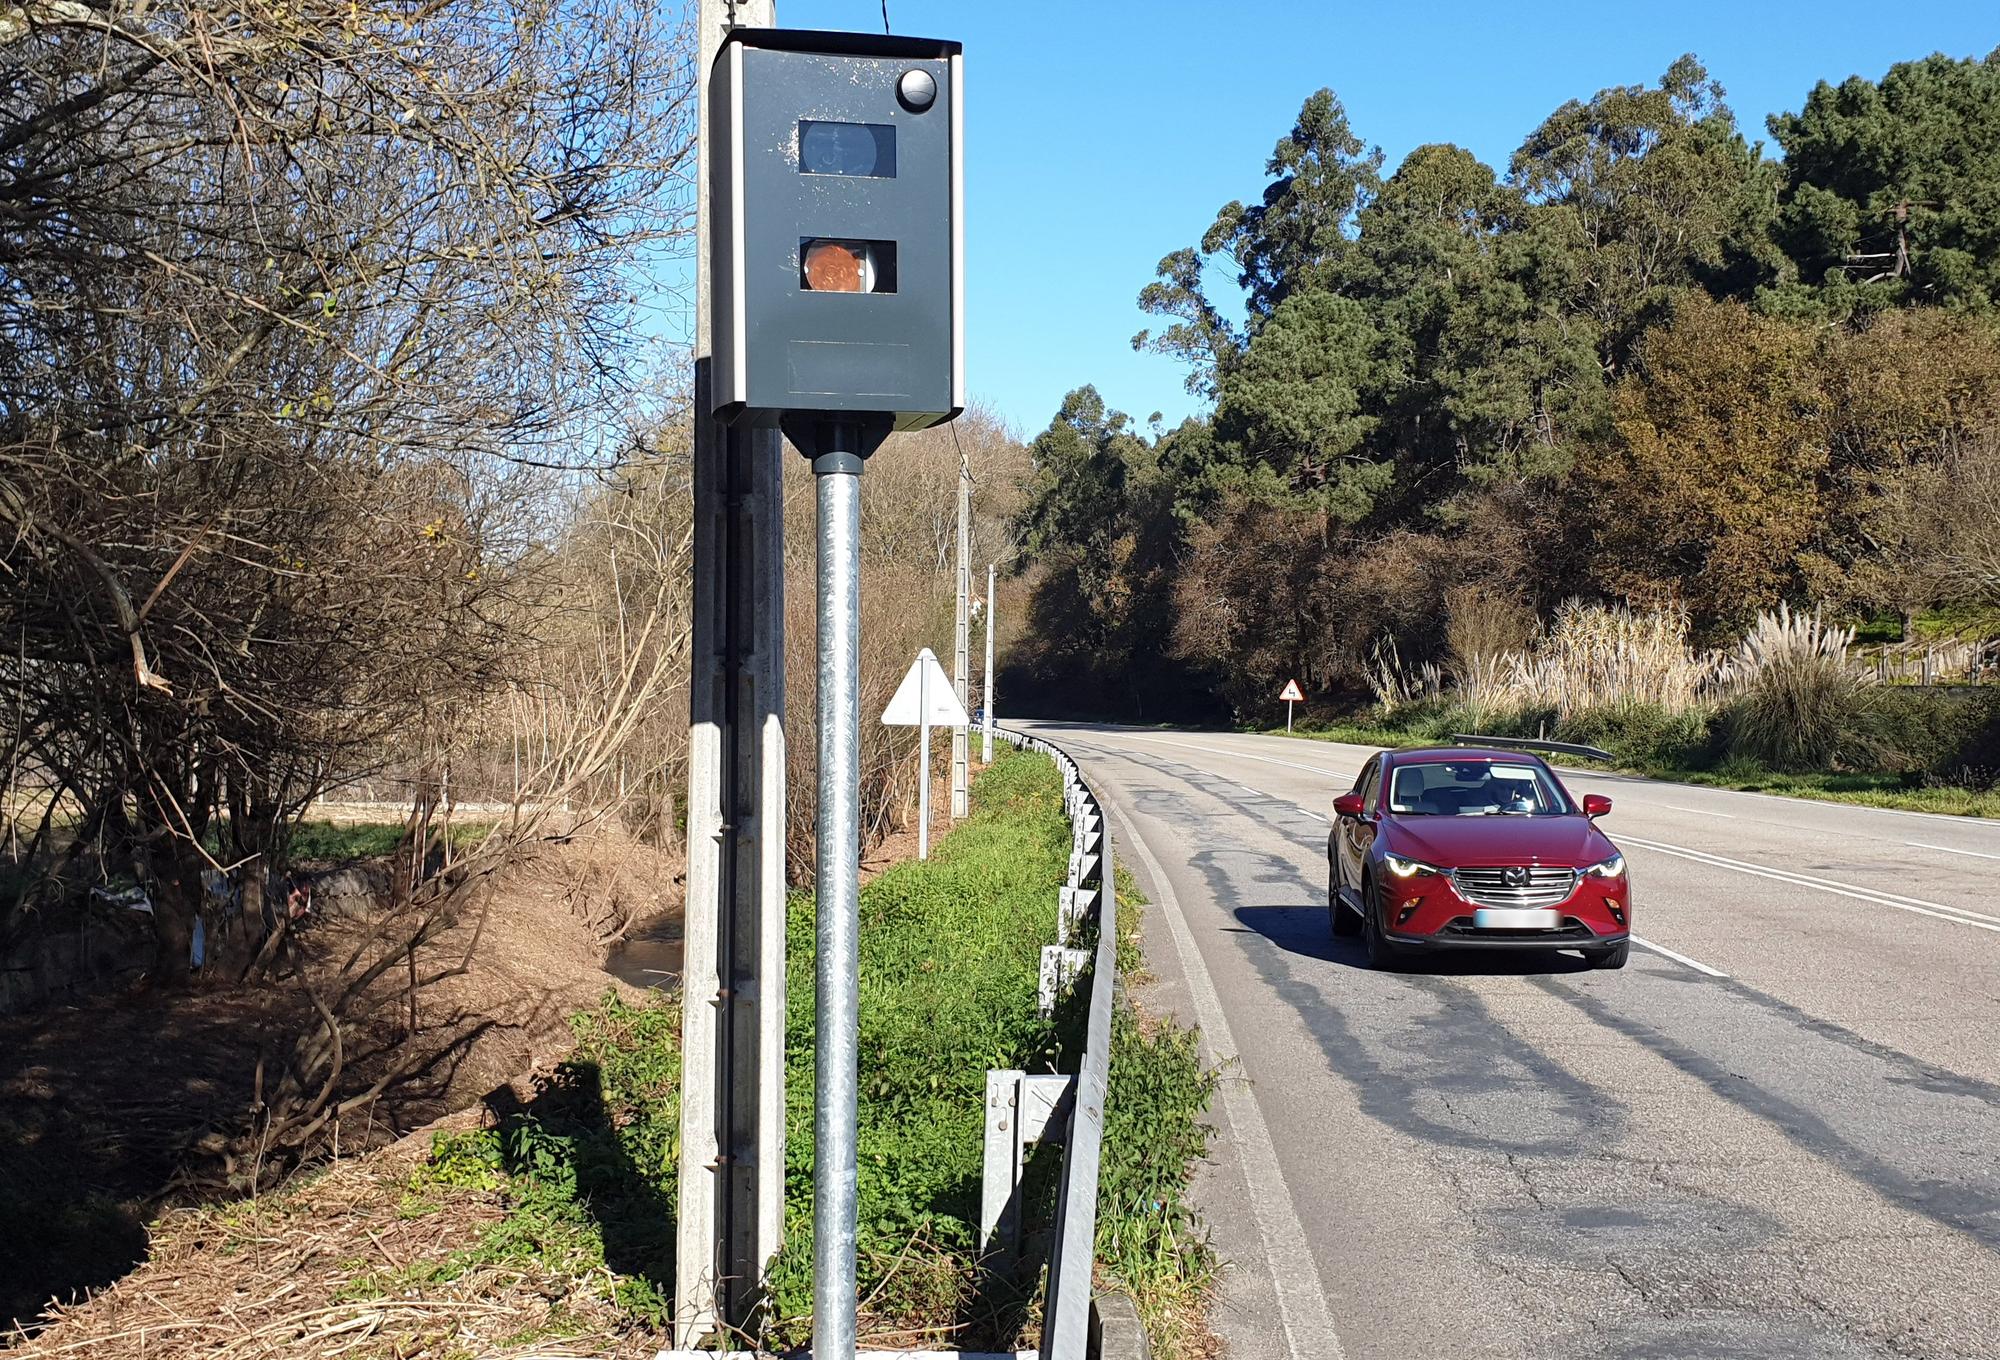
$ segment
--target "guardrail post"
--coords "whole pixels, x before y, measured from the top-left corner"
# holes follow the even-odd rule
[[[1018,1216],[1009,1214],[1019,1176],[1017,1151],[1020,1079],[1025,1074],[1017,1070],[989,1070],[986,1075],[985,1131],[983,1161],[980,1231],[980,1244],[990,1259],[995,1253],[1011,1257],[1014,1242],[1018,1239]],[[1005,1268],[1005,1259],[990,1263],[993,1269]]]
[[[1092,961],[1090,951],[1059,945],[1043,946],[1041,954],[1038,1000],[1039,1011],[1044,1018],[1053,1015],[1061,999]]]
[[[1097,889],[1065,886],[1059,889],[1058,928],[1058,942],[1065,943],[1072,939],[1078,926],[1089,916],[1097,895]]]
[[[980,1238],[988,1270],[1004,1271],[1018,1248],[1020,1237],[1020,1205],[1018,1193],[1026,1167],[1028,1147],[1040,1141],[1063,1142],[1063,1115],[1075,1078],[1060,1074],[1029,1074],[1012,1069],[987,1071],[985,1148],[983,1160]]]

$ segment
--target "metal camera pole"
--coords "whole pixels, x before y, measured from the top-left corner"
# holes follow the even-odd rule
[[[816,449],[812,451],[817,517],[818,779],[816,838],[816,928],[814,1192],[815,1198],[813,1355],[821,1360],[843,1360],[854,1355],[857,1305],[856,1267],[858,1068],[858,872],[860,833],[860,479],[866,447],[856,422],[816,422]]]
[[[704,165],[712,215],[711,386],[703,405],[731,428],[766,432],[773,422],[813,464],[816,503],[818,641],[813,1352],[817,1360],[854,1360],[856,1324],[860,758],[860,474],[892,430],[920,430],[952,418],[964,410],[961,46],[943,40],[746,26],[724,32],[707,78],[714,96],[705,124],[713,150]],[[768,1175],[782,1176],[782,1152],[770,1156]],[[827,294],[873,294],[844,302]]]

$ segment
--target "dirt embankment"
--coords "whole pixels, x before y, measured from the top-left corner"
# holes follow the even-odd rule
[[[346,899],[322,902],[299,934],[298,972],[256,986],[200,989],[177,997],[135,993],[0,1020],[0,1323],[32,1320],[48,1301],[104,1288],[159,1251],[148,1239],[148,1222],[175,1205],[214,1198],[255,1170],[242,1164],[240,1137],[251,1125],[259,1062],[316,1023],[302,982],[324,977],[369,942],[378,922],[353,893],[366,874],[348,874]],[[569,1050],[568,1016],[613,989],[635,991],[603,970],[608,949],[629,926],[679,907],[681,858],[608,831],[538,848],[497,873],[420,956],[423,977],[464,969],[418,988],[413,1014],[403,969],[384,975],[355,1008],[350,1040],[355,1058],[342,1080],[359,1088],[391,1064],[408,1068],[375,1102],[329,1124],[311,1156],[346,1160],[462,1109]],[[12,1339],[35,1355],[51,1344],[46,1334]]]
[[[670,1341],[665,1334],[638,1328],[600,1294],[533,1257],[467,1261],[467,1247],[507,1217],[506,1193],[496,1186],[457,1186],[449,1194],[428,1195],[416,1178],[437,1133],[475,1127],[490,1114],[483,1106],[451,1115],[376,1152],[344,1160],[280,1193],[219,1208],[170,1210],[155,1225],[150,1260],[88,1302],[56,1309],[43,1331],[14,1341],[24,1359],[122,1360],[138,1354],[157,1360],[314,1360],[324,1357],[508,1357],[583,1355],[619,1360],[654,1356]]]

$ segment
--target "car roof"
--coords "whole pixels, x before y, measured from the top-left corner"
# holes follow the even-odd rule
[[[1470,763],[1485,762],[1497,762],[1545,764],[1541,756],[1533,752],[1492,748],[1448,746],[1436,746],[1387,752],[1390,763],[1401,764],[1424,763],[1442,760]]]

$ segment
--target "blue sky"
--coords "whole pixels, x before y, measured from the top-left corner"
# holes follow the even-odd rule
[[[2000,5],[1909,0],[1778,5],[1749,0],[1646,5],[1399,3],[1358,4],[1273,0],[1258,4],[889,1],[895,31],[963,41],[967,52],[968,378],[972,391],[1026,435],[1042,429],[1069,388],[1094,382],[1109,403],[1142,419],[1158,410],[1172,423],[1197,408],[1172,361],[1131,351],[1130,337],[1149,322],[1134,303],[1162,255],[1197,241],[1221,204],[1261,193],[1263,163],[1312,90],[1329,85],[1342,99],[1359,136],[1386,151],[1389,168],[1423,142],[1453,141],[1500,168],[1527,133],[1564,100],[1616,84],[1651,82],[1682,52],[1694,51],[1723,85],[1746,135],[1763,140],[1766,114],[1797,108],[1817,80],[1881,76],[1891,63],[1925,55],[1982,56],[2000,45]],[[785,27],[881,30],[881,0],[776,0]]]

